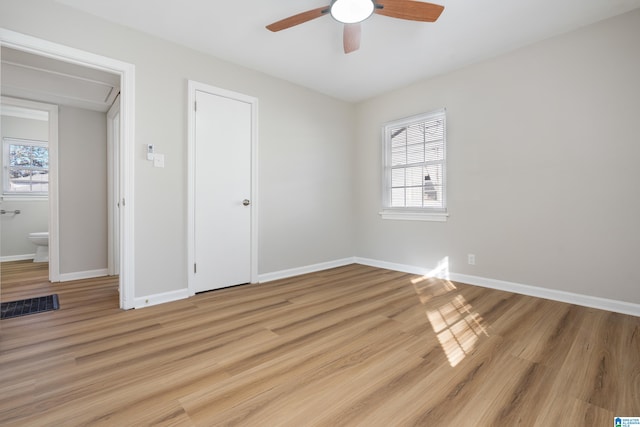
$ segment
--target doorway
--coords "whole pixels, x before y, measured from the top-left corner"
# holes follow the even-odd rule
[[[121,149],[117,159],[118,166],[118,184],[120,197],[118,214],[120,247],[119,258],[120,273],[119,280],[120,308],[129,309],[134,307],[134,283],[133,208],[133,165],[135,156],[134,147],[134,97],[135,67],[131,64],[54,43],[44,40],[0,28],[0,45],[14,49],[80,66],[116,74],[120,77],[120,125],[119,138],[121,145]],[[50,213],[56,220],[58,214],[56,204],[51,204]]]
[[[0,254],[2,261],[25,260],[33,258],[35,261],[47,263],[49,281],[59,276],[58,251],[58,234],[57,221],[53,220],[50,214],[53,204],[57,203],[58,139],[58,105],[9,97],[3,94],[0,99],[1,106],[2,132],[2,199],[3,211],[11,213],[7,219],[3,214],[3,223]],[[49,232],[44,241],[47,245],[36,247],[36,254],[33,254],[34,246],[26,237],[33,233]],[[23,171],[23,167],[30,168]]]
[[[189,136],[188,140],[189,172],[188,234],[189,290],[191,294],[241,284],[257,282],[257,187],[256,183],[257,113],[257,98],[189,81]]]

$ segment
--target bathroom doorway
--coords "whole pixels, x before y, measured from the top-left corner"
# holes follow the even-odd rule
[[[0,103],[0,133],[2,148],[2,156],[0,160],[2,175],[0,179],[2,195],[0,258],[2,262],[27,260],[32,258],[36,262],[49,262],[49,253],[52,252],[53,258],[49,265],[54,268],[53,275],[59,274],[54,270],[58,267],[57,250],[49,251],[49,240],[48,233],[52,228],[49,212],[49,202],[57,200],[56,187],[50,192],[49,183],[57,180],[57,169],[58,106],[51,104],[3,96]]]
[[[133,219],[133,200],[126,196],[132,194],[133,182],[132,166],[133,160],[133,95],[134,69],[132,65],[17,33],[0,29],[0,44],[3,50],[11,49],[12,53],[34,57],[38,64],[29,64],[29,70],[40,68],[43,63],[53,64],[52,74],[59,77],[68,77],[70,68],[82,69],[93,76],[81,76],[82,83],[94,83],[99,80],[92,77],[99,73],[105,73],[115,77],[118,83],[112,86],[108,96],[102,97],[102,102],[108,102],[107,108],[103,111],[105,140],[106,146],[107,112],[120,91],[120,107],[118,137],[121,148],[113,159],[117,165],[118,177],[110,177],[109,183],[117,182],[112,186],[113,196],[109,201],[105,193],[103,200],[106,225],[107,204],[117,203],[116,215],[120,226],[112,232],[118,235],[111,239],[118,247],[119,281],[120,307],[126,309],[133,307],[134,274],[133,259],[133,239],[131,235]],[[52,197],[58,182],[51,181],[50,186],[50,201],[49,205],[50,223],[50,280],[54,282],[64,280],[70,280],[107,274],[110,270],[106,263],[98,268],[89,267],[89,270],[74,271],[74,266],[60,264],[60,257],[57,262],[58,271],[54,262],[57,250],[62,251],[66,249],[55,248],[55,239],[60,237],[60,229],[56,230],[64,220],[65,211],[60,211],[60,198]],[[76,159],[65,158],[76,168],[83,168],[83,159],[90,158],[90,154],[80,153]],[[80,183],[92,180],[91,169],[87,167],[84,179],[76,179]],[[81,189],[78,195],[87,199],[91,204],[91,191],[82,194]],[[33,99],[35,90],[20,96]],[[75,203],[72,209],[79,210],[82,215],[82,204]],[[75,121],[75,125],[83,125],[82,113],[80,118]],[[68,108],[85,111],[82,106],[76,105]],[[103,252],[107,252],[106,231]],[[55,69],[62,64],[65,70]],[[53,180],[56,171],[52,171],[51,175]],[[3,72],[3,84],[6,77]]]

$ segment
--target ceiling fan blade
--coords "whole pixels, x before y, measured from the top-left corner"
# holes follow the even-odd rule
[[[431,3],[409,0],[375,0],[377,6],[374,13],[395,18],[427,22],[432,22],[436,21],[444,9],[444,6]]]
[[[344,24],[343,39],[344,52],[346,54],[350,53],[359,49],[360,45],[361,31],[361,27],[360,23],[354,23],[352,24]]]
[[[330,8],[329,6],[326,6],[300,13],[278,21],[266,26],[267,29],[273,32],[277,32],[309,21],[322,16],[328,14]]]

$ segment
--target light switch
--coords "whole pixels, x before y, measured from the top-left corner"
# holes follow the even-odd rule
[[[153,161],[154,163],[154,167],[164,168],[165,164],[165,158],[164,154],[155,154],[154,157]]]

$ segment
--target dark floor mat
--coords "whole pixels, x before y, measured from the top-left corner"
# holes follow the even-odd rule
[[[53,310],[57,310],[59,307],[58,297],[57,293],[52,295],[44,296],[9,302],[5,302],[1,303],[1,314],[0,319],[5,319]]]

